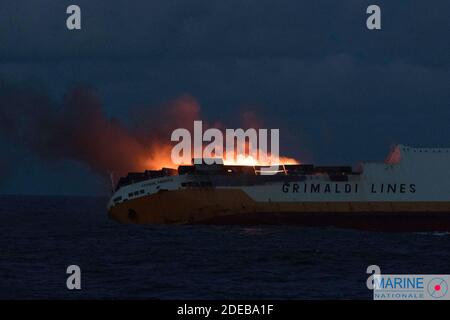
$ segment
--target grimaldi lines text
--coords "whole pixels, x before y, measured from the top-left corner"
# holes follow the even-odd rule
[[[355,166],[316,166],[309,164],[281,165],[273,175],[263,175],[260,167],[216,164],[211,165],[199,164],[178,166],[178,170],[168,169],[131,173],[120,179],[108,205],[109,216],[117,221],[124,223],[187,224],[201,223],[206,224],[295,224],[305,226],[329,226],[391,231],[450,231],[450,149],[438,148],[415,148],[403,145],[398,145],[393,148],[384,162],[362,162]]]
[[[335,194],[344,193],[358,193],[359,187],[358,183],[351,184],[349,183],[327,183],[323,184],[317,183],[318,184],[310,183],[312,184],[305,183],[301,184],[297,183],[289,183],[287,182],[283,184],[283,192],[287,193],[289,192],[298,193],[296,192],[311,193],[337,193]],[[395,183],[391,183],[383,184],[385,183],[377,184],[372,183],[370,187],[370,192],[373,193],[415,193],[416,184],[407,184],[403,183],[399,184]]]

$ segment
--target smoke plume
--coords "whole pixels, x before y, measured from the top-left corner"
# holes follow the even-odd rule
[[[97,96],[92,89],[85,87],[77,87],[69,90],[60,103],[55,102],[41,90],[27,86],[9,84],[0,82],[0,131],[3,136],[30,149],[42,158],[50,161],[68,159],[82,162],[101,175],[106,175],[111,172],[122,175],[130,171],[139,171],[170,166],[170,135],[173,129],[180,127],[190,128],[194,120],[200,117],[198,104],[192,97],[184,96],[156,109],[143,110],[139,118],[128,127],[121,123],[116,119],[107,117]]]
[[[192,132],[194,120],[201,120],[199,103],[190,96],[182,96],[157,108],[140,108],[131,113],[128,125],[106,115],[98,97],[92,89],[87,87],[75,87],[69,90],[60,102],[55,101],[41,88],[0,82],[0,133],[14,144],[19,144],[31,150],[43,159],[50,161],[67,160],[74,160],[88,166],[97,173],[104,176],[113,172],[117,178],[131,171],[143,171],[147,169],[158,169],[162,167],[175,167],[170,157],[173,144],[170,140],[172,131],[178,128],[186,128]],[[250,111],[240,113],[240,122],[246,127],[259,128],[262,122]],[[225,126],[221,123],[214,123],[213,127],[224,130]],[[203,121],[203,130],[212,127]]]

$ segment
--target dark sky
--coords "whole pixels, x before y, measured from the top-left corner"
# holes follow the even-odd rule
[[[303,160],[326,164],[352,164],[360,160],[382,160],[392,144],[401,143],[417,146],[450,146],[450,1],[398,0],[394,1],[334,0],[285,1],[263,0],[183,0],[107,1],[75,0],[14,0],[0,4],[0,114],[13,112],[17,122],[26,127],[30,116],[6,98],[14,91],[26,96],[30,93],[35,98],[22,100],[20,107],[39,115],[40,104],[35,104],[37,95],[58,108],[67,92],[80,85],[89,87],[108,117],[129,125],[131,110],[145,110],[146,116],[169,101],[188,95],[200,105],[203,120],[220,121],[230,127],[240,127],[236,116],[250,110],[269,128],[280,128],[281,153]],[[22,141],[22,132],[9,133],[8,121],[3,121],[0,139],[0,193],[37,194],[102,194],[105,190],[105,179],[90,166],[69,156],[46,157]],[[65,26],[66,6],[77,3],[82,9],[82,31],[68,31]],[[366,28],[366,7],[375,3],[382,8],[382,30],[370,31]],[[41,131],[33,131],[31,135],[39,136]],[[156,118],[148,121],[162,122]]]

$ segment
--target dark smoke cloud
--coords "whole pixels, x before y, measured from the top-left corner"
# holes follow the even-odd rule
[[[81,162],[87,165],[97,173],[105,175],[111,172],[121,175],[129,171],[137,171],[159,167],[167,162],[167,155],[161,152],[167,152],[167,146],[170,141],[170,133],[174,128],[192,125],[192,121],[199,117],[199,106],[193,97],[184,96],[152,111],[146,111],[141,114],[140,121],[136,121],[131,128],[127,127],[116,119],[108,118],[104,113],[101,102],[93,90],[87,87],[76,87],[69,90],[60,104],[54,101],[43,90],[24,85],[17,85],[0,82],[0,132],[8,139],[27,147],[44,159],[52,161],[57,160],[69,159]]]
[[[0,132],[11,143],[25,146],[46,161],[73,160],[83,163],[97,173],[103,175],[111,173],[122,175],[132,171],[142,171],[146,169],[158,169],[162,167],[174,167],[170,158],[171,149],[173,144],[170,140],[172,131],[177,128],[186,128],[192,132],[194,120],[202,120],[199,103],[192,97],[185,95],[164,104],[156,108],[140,107],[132,110],[128,127],[117,119],[106,117],[100,99],[92,88],[81,86],[71,88],[59,103],[51,99],[44,89],[33,86],[0,82]],[[242,111],[237,120],[243,128],[261,128],[262,121],[252,111]],[[227,127],[221,122],[210,123],[203,121],[203,130],[213,126],[223,130]]]

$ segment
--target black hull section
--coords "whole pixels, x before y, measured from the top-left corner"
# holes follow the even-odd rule
[[[307,213],[303,212],[299,213],[244,213],[233,215],[219,216],[196,222],[195,224],[236,225],[293,225],[309,227],[333,227],[351,229],[388,232],[450,232],[450,212],[353,212],[315,212]]]

